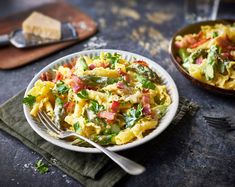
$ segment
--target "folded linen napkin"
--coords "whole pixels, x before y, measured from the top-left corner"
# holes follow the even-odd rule
[[[22,102],[24,91],[22,91],[10,99],[0,106],[0,128],[21,141],[24,144],[41,155],[51,164],[59,168],[65,172],[65,173],[79,181],[82,184],[88,187],[96,186],[97,187],[101,186],[104,187],[112,186],[123,177],[126,173],[120,168],[114,164],[110,164],[111,160],[103,154],[91,154],[75,152],[63,149],[48,142],[37,135],[29,125],[24,115],[23,111]],[[178,111],[176,117],[172,123],[173,125],[177,123],[186,115],[194,115],[198,107],[196,104],[191,102],[184,98],[180,98],[180,103]],[[135,160],[141,160],[141,156]],[[128,155],[128,151],[123,154]]]

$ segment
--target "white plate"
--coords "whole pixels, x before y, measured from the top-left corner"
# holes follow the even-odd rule
[[[179,99],[178,91],[176,86],[173,80],[169,74],[159,65],[153,61],[143,56],[128,52],[119,50],[100,49],[98,50],[91,50],[74,53],[70,55],[61,58],[55,61],[48,65],[39,72],[31,81],[26,89],[25,96],[27,96],[28,91],[33,87],[35,82],[40,78],[40,74],[49,70],[57,67],[62,64],[67,63],[73,58],[82,55],[86,55],[91,56],[98,55],[102,52],[118,53],[122,55],[122,58],[129,60],[134,57],[138,60],[142,60],[146,61],[150,68],[154,71],[160,76],[167,88],[172,100],[171,104],[168,108],[167,112],[163,118],[161,119],[159,124],[156,129],[151,132],[142,139],[139,139],[129,143],[122,145],[117,145],[106,147],[110,150],[115,151],[119,151],[128,149],[137,146],[146,142],[154,138],[166,129],[173,119],[176,113],[178,107]],[[60,147],[70,150],[74,151],[90,153],[99,153],[100,151],[95,148],[91,148],[83,147],[72,145],[67,142],[63,140],[58,139],[48,134],[44,127],[38,124],[35,120],[30,114],[30,110],[28,106],[24,105],[24,113],[28,122],[35,132],[43,138],[49,142]]]

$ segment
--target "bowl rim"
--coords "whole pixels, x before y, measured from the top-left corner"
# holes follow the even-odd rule
[[[219,19],[215,20],[210,20],[193,23],[185,26],[176,31],[170,41],[168,50],[171,60],[179,71],[182,74],[189,80],[194,84],[209,91],[220,94],[224,95],[235,96],[235,90],[224,89],[219,87],[208,84],[194,78],[182,67],[176,59],[173,52],[173,49],[175,49],[174,44],[175,38],[187,29],[191,28],[192,27],[199,27],[203,25],[210,24],[228,23],[235,22],[235,20],[229,19]],[[188,34],[190,34],[189,32]]]
[[[122,55],[128,55],[132,57],[136,57],[136,58],[145,60],[150,67],[156,72],[160,73],[160,77],[164,77],[167,81],[169,85],[168,89],[172,92],[171,95],[172,102],[168,109],[166,114],[160,122],[157,127],[142,139],[138,139],[126,144],[121,145],[117,145],[106,147],[108,149],[112,151],[121,151],[135,147],[145,143],[154,138],[164,131],[170,124],[175,116],[179,105],[179,95],[178,90],[174,81],[167,71],[158,64],[150,59],[141,55],[140,55],[126,51],[113,49],[97,49],[93,50],[87,50],[73,53],[69,55],[60,58],[54,61],[46,66],[37,73],[30,82],[25,92],[24,97],[27,95],[28,91],[32,88],[34,84],[39,78],[41,73],[45,72],[54,67],[54,66],[67,59],[81,55],[87,55],[97,53],[106,52],[115,53],[119,53]],[[33,121],[33,117],[30,115],[28,106],[23,105],[24,114],[29,124],[34,131],[45,140],[55,145],[68,150],[87,153],[101,153],[101,151],[96,148],[91,148],[76,146],[55,138],[50,135],[44,131]]]

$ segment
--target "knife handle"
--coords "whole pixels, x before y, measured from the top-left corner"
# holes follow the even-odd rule
[[[10,44],[9,35],[7,34],[3,34],[5,35],[0,35],[0,47],[3,46],[9,45]]]

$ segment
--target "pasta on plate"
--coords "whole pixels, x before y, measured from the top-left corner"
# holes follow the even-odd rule
[[[47,72],[42,74],[40,79],[36,81],[33,88],[30,89],[23,101],[24,104],[29,105],[30,109],[30,114],[36,118],[39,111],[45,110],[58,127],[66,131],[74,131],[102,145],[116,145],[125,144],[134,140],[143,138],[146,134],[157,127],[160,119],[164,116],[168,107],[171,103],[171,99],[166,88],[161,79],[154,71],[149,68],[146,62],[134,59],[127,61],[119,53],[106,53],[102,52],[99,56],[81,56],[74,61],[60,66],[51,72]],[[89,146],[85,142],[78,138],[69,140],[73,145]]]
[[[212,26],[207,25],[205,26],[201,26],[201,29],[199,33],[192,34],[188,34],[183,36],[177,36],[175,40],[175,44],[178,49],[178,55],[177,60],[192,77],[198,80],[211,85],[225,89],[235,90],[235,23],[232,25],[216,24]]]

